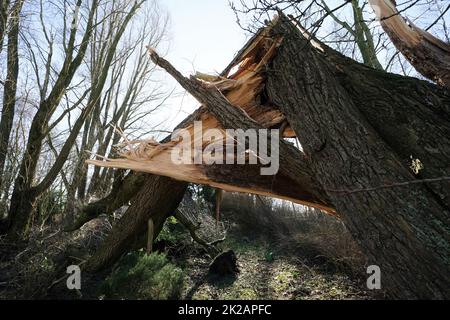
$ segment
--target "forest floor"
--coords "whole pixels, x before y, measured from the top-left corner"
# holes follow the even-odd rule
[[[229,235],[223,246],[234,250],[237,256],[240,273],[236,276],[232,276],[219,280],[210,280],[207,276],[210,259],[204,256],[190,255],[184,258],[181,264],[186,275],[186,287],[183,299],[202,300],[327,300],[360,300],[375,299],[374,295],[366,290],[362,281],[354,279],[343,273],[332,269],[328,264],[315,263],[305,258],[284,255],[273,248],[263,239],[249,239],[234,233]]]
[[[208,271],[211,260],[195,243],[184,243],[181,250],[176,250],[176,254],[167,253],[169,260],[184,271],[184,288],[181,298],[188,300],[251,300],[255,299],[282,300],[311,299],[309,300],[375,299],[374,295],[366,290],[363,281],[354,279],[347,274],[331,266],[328,262],[299,257],[298,255],[284,254],[279,250],[272,248],[269,242],[261,238],[250,239],[235,230],[230,231],[225,242],[221,244],[222,248],[234,250],[237,256],[240,273],[233,277],[212,280],[208,276]],[[79,263],[93,253],[110,228],[107,220],[98,220],[91,223],[80,231],[73,234],[55,233],[50,230],[33,239],[33,244],[26,247],[16,247],[0,242],[0,299],[97,299],[101,297],[100,287],[106,275],[97,276],[89,281],[89,289],[83,289],[83,296],[65,289],[65,266]]]

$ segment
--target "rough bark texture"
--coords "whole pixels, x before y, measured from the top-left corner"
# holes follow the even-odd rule
[[[393,148],[384,139],[358,107],[361,100],[355,99],[342,74],[345,68],[329,63],[326,53],[313,46],[294,25],[282,16],[279,31],[283,33],[285,38],[272,64],[268,82],[269,95],[287,118],[300,140],[317,179],[330,198],[350,231],[373,263],[381,267],[384,285],[392,296],[400,298],[450,298],[450,288],[448,284],[450,273],[450,226],[448,209],[426,185],[411,185],[405,188],[385,188],[364,192],[342,192],[338,190],[353,190],[399,182],[414,181],[416,177]],[[426,104],[418,105],[417,100],[406,104],[412,113],[428,109],[431,113],[433,108]],[[383,88],[377,88],[375,83],[366,88],[381,97],[387,93]],[[393,114],[383,114],[372,118],[389,119]],[[396,121],[385,120],[384,127],[394,125]],[[394,99],[392,108],[403,108]],[[381,113],[378,109],[372,108],[366,112]],[[449,137],[442,136],[445,145]],[[395,94],[395,89],[391,87],[390,95]],[[415,123],[408,123],[411,128]],[[441,182],[447,186],[449,182]]]
[[[12,9],[12,18],[11,28],[8,34],[7,59],[7,75],[4,86],[3,105],[0,123],[0,190],[2,190],[2,179],[4,167],[8,150],[10,136],[13,124],[15,110],[17,83],[19,72],[18,37],[19,38],[19,20],[21,9],[23,5],[23,0],[17,0]],[[2,28],[4,23],[6,23],[6,14],[3,18],[3,10],[7,11],[7,6],[4,10],[3,6],[9,5],[7,3],[0,5],[0,28]],[[0,47],[1,49],[3,38],[3,29],[0,29]]]
[[[370,123],[384,141],[394,150],[404,165],[411,166],[411,157],[421,160],[424,168],[415,177],[419,179],[431,179],[450,176],[450,163],[449,159],[450,141],[450,91],[442,89],[428,82],[406,77],[376,71],[355,63],[350,60],[343,61],[341,56],[339,65],[344,67],[345,72],[340,73],[340,81],[345,88],[359,110]],[[426,183],[427,188],[434,194],[436,198],[446,209],[450,209],[450,193],[449,182]],[[329,59],[333,63],[337,60]]]
[[[146,233],[149,219],[152,219],[154,224],[154,237],[157,237],[167,217],[175,214],[175,211],[182,199],[186,189],[187,185],[166,177],[158,176],[149,176],[144,185],[133,200],[132,204],[125,214],[114,227],[112,231],[98,251],[86,264],[85,269],[92,272],[99,271],[111,265],[115,262],[125,253],[134,248],[136,244],[142,240],[142,234]]]
[[[2,0],[0,4],[0,52],[2,51],[5,34],[6,27],[8,18],[8,12],[10,0]]]

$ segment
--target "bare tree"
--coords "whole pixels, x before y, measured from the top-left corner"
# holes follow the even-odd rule
[[[108,86],[104,91],[94,111],[84,124],[81,144],[79,148],[80,152],[77,156],[79,160],[74,171],[70,187],[69,197],[73,203],[76,199],[81,202],[85,202],[85,192],[91,198],[105,195],[115,183],[112,179],[117,179],[121,177],[119,172],[115,173],[111,170],[101,170],[96,167],[90,177],[85,162],[91,154],[85,152],[97,149],[95,153],[98,158],[114,154],[114,146],[118,144],[121,138],[117,128],[124,130],[130,129],[131,125],[138,120],[147,117],[160,107],[166,95],[165,91],[158,85],[151,82],[153,77],[155,68],[146,52],[146,44],[158,46],[164,38],[167,27],[167,16],[161,13],[160,8],[153,2],[143,8],[139,15],[140,19],[134,23],[128,34],[124,39],[121,47],[116,54],[116,58],[110,73]],[[99,54],[102,50],[91,48],[91,62],[96,60],[92,55]],[[78,198],[74,197],[77,191]],[[101,43],[100,40],[93,43]],[[70,210],[74,211],[74,205]]]
[[[102,3],[102,7],[110,10],[101,12],[99,0],[93,0],[86,10],[84,33],[78,45],[80,28],[78,23],[83,16],[79,16],[76,9],[68,27],[65,19],[63,25],[63,40],[64,58],[61,70],[55,74],[52,62],[54,37],[47,30],[43,21],[42,23],[43,33],[48,44],[44,76],[40,77],[40,69],[34,51],[30,53],[35,70],[41,98],[38,109],[32,121],[26,147],[15,184],[11,200],[9,219],[10,225],[9,233],[10,237],[26,237],[35,200],[50,187],[60,173],[85,122],[97,106],[107,80],[110,67],[114,61],[117,47],[129,23],[144,1],[136,2],[131,5],[125,2],[113,1]],[[75,105],[83,106],[80,113],[71,127],[70,131],[53,164],[39,183],[35,185],[36,171],[42,148],[51,130],[64,118],[60,116],[53,124],[49,123],[63,98],[72,84],[79,69],[82,64],[94,34],[102,30],[101,26],[105,27],[103,32],[109,35],[101,59],[98,63],[92,86],[84,89]],[[60,9],[63,13],[64,18],[71,12],[65,1]],[[82,0],[77,1],[77,8],[82,8]],[[43,5],[41,1],[41,22]],[[69,38],[64,37],[67,31]]]
[[[439,84],[450,88],[450,44],[444,42],[426,31],[421,29],[402,17],[394,2],[390,0],[371,0],[369,1],[375,12],[383,28],[397,48],[417,70],[421,74],[427,78]],[[445,13],[450,9],[450,5],[441,14],[433,24],[442,19]]]

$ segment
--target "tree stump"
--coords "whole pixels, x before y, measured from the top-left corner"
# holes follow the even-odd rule
[[[222,277],[231,275],[235,275],[240,272],[237,263],[237,259],[236,255],[233,250],[229,250],[222,253],[217,256],[211,264],[209,268],[209,275],[221,276]]]

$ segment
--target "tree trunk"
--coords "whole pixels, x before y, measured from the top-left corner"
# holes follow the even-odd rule
[[[81,214],[77,217],[75,223],[66,227],[64,231],[69,232],[76,231],[88,222],[96,218],[102,214],[111,214],[116,210],[125,205],[135,196],[151,176],[147,174],[139,173],[131,173],[123,179],[116,181],[110,194],[104,198],[95,202],[91,203],[83,208]]]
[[[9,5],[10,1],[8,0],[2,0],[0,4],[0,52],[2,51],[5,34],[6,26],[7,26],[8,14]]]
[[[108,267],[114,263],[125,253],[134,248],[136,244],[145,246],[145,240],[142,244],[143,235],[147,232],[149,219],[153,219],[154,229],[154,237],[157,237],[167,217],[174,215],[177,208],[182,199],[188,184],[160,176],[149,176],[145,183],[133,200],[132,204],[125,214],[114,227],[112,231],[98,251],[86,264],[85,269],[91,272],[96,272]]]
[[[19,21],[21,9],[23,4],[23,0],[17,0],[12,9],[12,22],[11,29],[8,34],[7,65],[7,75],[4,86],[3,106],[0,123],[0,193],[3,189],[2,186],[3,174],[9,143],[10,136],[14,120],[16,99],[17,83],[19,72],[18,37],[19,39]],[[1,10],[0,14],[1,18],[0,22],[0,26],[3,26],[4,19],[7,19],[3,15],[3,5],[7,5],[7,3],[1,5],[0,10]],[[3,29],[0,29],[0,36],[3,37]],[[0,48],[2,45],[2,39],[1,37]]]
[[[8,237],[13,240],[23,238],[27,238],[30,225],[30,219],[35,201],[40,194],[33,186],[36,170],[44,140],[46,136],[50,120],[61,100],[67,88],[70,84],[78,68],[82,63],[90,39],[93,31],[93,21],[98,4],[98,0],[92,2],[86,29],[81,44],[75,57],[73,57],[77,29],[73,28],[71,31],[64,61],[61,70],[49,95],[40,102],[39,107],[33,118],[28,135],[26,146],[20,166],[19,172],[14,184],[13,192],[8,217]]]
[[[313,39],[282,14],[268,29],[258,33],[242,51],[227,70],[240,64],[240,69],[223,84],[184,78],[171,64],[151,51],[153,61],[167,71],[189,92],[202,103],[207,112],[217,120],[212,126],[227,128],[260,128],[258,121],[247,120],[258,113],[239,101],[243,99],[264,109],[258,100],[249,99],[248,79],[245,74],[247,68],[256,73],[255,68],[244,64],[261,55],[258,39],[273,39],[263,43],[263,47],[276,48],[276,54],[257,63],[266,72],[266,79],[262,83],[264,102],[280,109],[302,144],[303,153],[295,153],[283,143],[280,149],[280,174],[292,179],[292,183],[281,182],[289,187],[297,183],[314,200],[334,207],[374,265],[381,267],[383,285],[390,295],[397,298],[449,298],[450,252],[449,178],[450,174],[450,92],[420,80],[388,74],[354,62]],[[208,176],[203,182],[211,185],[224,179],[221,174],[226,173],[228,185],[246,182],[248,192],[256,193],[263,184],[249,166],[240,169],[224,166],[195,167]],[[160,164],[151,157],[130,161],[120,160],[110,165],[133,169],[144,168],[165,174],[173,174],[186,180],[193,179],[176,172],[162,172]],[[412,160],[424,166],[412,168]],[[243,82],[236,81],[244,73]],[[147,219],[141,223],[145,229]]]
[[[373,263],[382,268],[385,287],[392,296],[404,298],[444,298],[450,296],[448,281],[450,273],[450,230],[448,192],[450,141],[449,92],[419,80],[391,75],[359,65],[316,41],[310,42],[303,31],[282,15],[271,31],[270,38],[277,39],[282,35],[283,39],[273,60],[268,60],[266,92],[269,101],[280,109],[301,141],[305,153],[303,159],[312,184],[319,185],[304,186],[314,194],[321,190],[326,192],[325,197],[333,204],[355,238],[361,245]],[[195,81],[184,78],[168,63],[152,53],[154,61],[165,69],[216,116],[221,124],[247,127],[245,123],[235,120],[234,113],[213,89],[209,92]],[[415,172],[411,168],[411,156],[427,163],[425,167]],[[422,176],[434,178],[433,183],[417,180]],[[281,161],[282,171],[286,171],[286,164]]]
[[[440,106],[410,98],[421,96],[422,81],[397,77],[398,82],[389,82],[389,91],[378,85],[386,78],[384,74],[371,70],[372,77],[379,80],[371,82],[369,78],[350,89],[346,79],[355,77],[351,84],[357,83],[358,75],[346,73],[346,66],[330,63],[331,49],[317,50],[317,42],[313,47],[301,32],[282,15],[279,31],[286,35],[269,71],[268,92],[270,97],[288,119],[301,142],[316,178],[335,206],[349,230],[362,247],[372,263],[381,267],[384,286],[392,296],[399,298],[450,298],[450,219],[447,202],[426,184],[410,184],[401,188],[383,187],[390,184],[417,181],[415,175],[402,158],[405,149],[419,149],[413,144],[422,138],[412,136],[416,131],[422,131],[421,124],[431,122],[428,118],[421,122],[408,122],[412,117],[396,118],[396,112],[382,113],[394,109],[407,110],[417,118],[428,117],[438,109],[442,118],[432,130],[434,135],[441,138],[436,141],[428,141],[420,147],[425,149],[432,145],[441,144],[440,148],[427,151],[447,160],[445,165],[438,161],[430,164],[439,172],[448,172],[449,155],[449,120],[447,91],[429,90],[428,95],[440,94]],[[386,96],[404,96],[402,106],[397,99],[391,99],[389,108],[377,109],[371,98],[367,99],[363,92],[368,92],[384,101]],[[409,145],[397,145],[398,141],[406,138],[390,139],[398,126],[402,134],[409,125],[410,138]],[[404,97],[405,89],[396,90],[406,81],[416,82],[416,87],[409,85],[407,91],[418,90]],[[448,182],[440,181],[439,188],[448,190]],[[355,98],[355,91],[359,94],[359,99]]]

